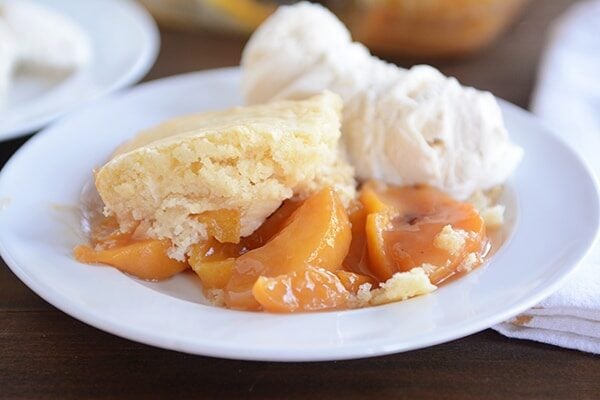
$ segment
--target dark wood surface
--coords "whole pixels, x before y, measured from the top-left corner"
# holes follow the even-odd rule
[[[158,349],[116,337],[85,325],[47,304],[20,282],[0,259],[0,399],[140,398],[145,399],[182,397],[187,398],[361,398],[510,399],[527,398],[550,399],[600,399],[600,362],[597,356],[532,342],[508,339],[490,330],[448,343],[407,353],[353,361],[310,363],[267,363],[234,361],[195,356]],[[529,102],[548,23],[572,2],[567,0],[536,0],[527,10],[513,28],[495,45],[471,58],[435,64],[446,73],[456,76],[464,83],[486,89],[525,108]],[[161,56],[146,80],[199,69],[238,65],[243,40],[202,33],[181,33],[164,31]],[[27,138],[0,143],[1,166]],[[408,66],[408,61],[394,60]]]

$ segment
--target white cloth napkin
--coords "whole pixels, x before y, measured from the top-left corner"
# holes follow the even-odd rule
[[[560,135],[583,155],[596,174],[600,177],[600,0],[579,3],[571,7],[553,26],[548,47],[541,65],[540,74],[531,109]],[[498,325],[493,328],[509,337],[533,340],[594,353],[600,353],[600,243],[597,243],[563,287],[537,306],[513,319]]]

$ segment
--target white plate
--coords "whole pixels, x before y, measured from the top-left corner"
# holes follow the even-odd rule
[[[360,310],[293,315],[276,315],[225,310],[205,305],[196,278],[183,274],[163,283],[149,283],[134,279],[112,268],[79,264],[71,258],[71,249],[82,240],[77,228],[76,208],[82,186],[90,179],[92,169],[103,163],[115,147],[141,129],[178,114],[221,108],[240,104],[239,73],[235,68],[190,74],[156,81],[97,102],[73,114],[39,134],[23,146],[9,162],[0,177],[0,251],[5,261],[23,282],[47,301],[70,315],[98,328],[140,342],[185,352],[229,358],[261,360],[332,360],[379,355],[424,347],[468,335],[504,320],[534,305],[554,291],[590,247],[598,229],[599,201],[594,180],[578,156],[525,112],[504,102],[502,106],[511,136],[525,149],[526,155],[509,187],[508,197],[511,237],[485,266],[429,295],[404,302]]]
[[[40,3],[55,9],[76,21],[88,35],[92,48],[92,60],[86,67],[62,79],[31,74],[23,75],[18,74],[8,94],[8,103],[4,109],[0,110],[0,141],[30,133],[40,128],[86,101],[119,89],[138,81],[148,72],[156,59],[159,46],[159,34],[155,22],[142,6],[131,0],[35,0]]]

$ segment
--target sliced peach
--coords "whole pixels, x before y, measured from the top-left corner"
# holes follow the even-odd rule
[[[335,272],[340,281],[343,285],[350,293],[355,294],[357,293],[361,285],[368,283],[374,285],[378,282],[370,276],[355,273],[341,270]]]
[[[472,205],[455,200],[436,189],[425,186],[418,186],[398,188],[394,187],[380,187],[375,193],[383,202],[398,210],[398,214],[392,217],[384,211],[371,214],[367,217],[366,229],[370,266],[379,279],[386,280],[396,272],[403,272],[424,264],[428,264],[428,274],[433,284],[438,284],[458,272],[463,261],[471,253],[476,253],[478,261],[487,243],[484,222]],[[456,252],[434,245],[435,238],[447,224],[465,236],[464,243]]]
[[[215,239],[209,239],[208,241],[194,245],[190,250],[188,254],[188,262],[201,281],[204,289],[220,289],[224,288],[231,276],[236,256],[237,258],[243,251],[241,244],[224,243],[220,243]]]
[[[203,262],[209,262],[222,261],[229,258],[235,258],[247,251],[242,244],[226,243],[221,243],[214,239],[209,239],[209,240],[193,245],[192,245],[188,254],[188,261],[192,267]]]
[[[202,243],[192,246],[189,256],[189,261],[195,271],[201,278],[206,288],[222,288],[227,283],[233,268],[229,259],[237,257],[251,249],[261,246],[280,230],[288,218],[300,205],[301,201],[287,200],[253,235],[239,240],[239,225],[240,217],[238,211],[225,209],[205,212],[196,216],[201,221],[207,225],[208,233],[212,238]],[[74,251],[75,258],[84,263],[101,263],[111,265],[140,278],[158,280],[167,278],[187,268],[189,264],[170,259],[167,255],[167,251],[170,246],[169,241],[147,240],[134,241],[133,231],[125,233],[120,232],[117,220],[113,217],[107,217],[94,222],[90,238],[93,246],[78,246]]]
[[[289,217],[299,206],[301,202],[298,201],[288,200],[262,224],[260,228],[251,235],[243,238],[237,243],[221,243],[216,239],[212,238],[204,242],[199,243],[192,246],[188,254],[188,261],[190,265],[202,282],[204,289],[223,289],[226,285],[232,275],[233,267],[236,258],[250,250],[261,246],[265,243],[275,234],[279,231]]]
[[[201,281],[204,289],[224,289],[231,277],[235,264],[235,258],[229,258],[221,261],[214,261],[204,262],[197,264],[191,264],[194,271],[197,274]]]
[[[365,213],[363,227],[365,237],[364,242],[364,250],[367,255],[368,259],[369,268],[364,268],[364,262],[360,272],[364,274],[371,275],[383,280],[394,272],[394,267],[389,257],[385,254],[386,250],[384,244],[383,233],[391,228],[391,219],[399,213],[398,208],[401,204],[391,201],[384,196],[388,185],[375,181],[370,181],[364,184],[359,194],[359,200],[363,207]]]
[[[314,266],[333,271],[340,269],[349,247],[351,239],[351,229],[347,214],[336,192],[330,188],[325,188],[309,198],[290,216],[282,230],[274,236],[263,246],[245,253],[236,260],[235,270],[226,288],[225,303],[230,308],[253,310],[260,309],[260,305],[252,296],[252,288],[259,276],[274,277],[296,271],[301,272],[309,266]]]
[[[392,229],[393,227],[389,213],[382,211],[383,212],[372,213],[367,216],[365,225],[367,250],[371,272],[381,280],[383,281],[391,277],[396,270],[393,259],[391,259],[387,253],[387,249],[383,234]]]
[[[270,216],[265,221],[257,230],[248,237],[242,238],[241,242],[247,249],[254,249],[264,245],[266,243],[286,226],[291,215],[302,205],[303,201],[292,199],[288,199]]]
[[[370,181],[364,185],[359,194],[359,200],[365,210],[366,214],[376,213],[388,210],[392,207],[392,205],[384,201],[379,193],[375,189],[382,185],[373,181]]]
[[[394,228],[384,234],[387,252],[394,261],[399,271],[406,271],[423,264],[429,264],[427,272],[432,283],[436,285],[456,274],[461,272],[461,265],[468,255],[472,253],[476,255],[476,259],[473,264],[468,266],[469,269],[479,265],[486,248],[487,241],[483,219],[470,204],[456,202],[451,205],[446,204],[442,210],[428,214],[422,219],[415,220],[413,216],[410,222],[400,219],[393,222]],[[465,233],[464,245],[456,251],[435,246],[435,239],[447,224],[454,230]]]
[[[347,255],[343,262],[343,267],[345,270],[354,272],[359,274],[372,275],[372,273],[370,269],[366,245],[366,233],[365,229],[367,214],[365,207],[360,203],[351,204],[351,210],[349,215],[349,219],[351,223],[352,238],[349,250]]]
[[[102,218],[98,218],[92,221],[91,222],[90,241],[93,246],[97,246],[105,249],[123,246],[131,243],[133,239],[132,239],[135,229],[124,233],[119,230],[119,225],[117,220],[114,216],[106,217],[102,216]]]
[[[238,210],[224,209],[208,211],[195,215],[195,217],[198,221],[206,225],[208,235],[213,238],[222,243],[238,243],[240,240],[240,213]]]
[[[349,293],[340,280],[335,274],[322,268],[307,267],[301,270],[295,270],[287,274],[272,277],[260,276],[255,282],[252,288],[252,294],[263,310],[270,312],[287,313],[346,308],[349,300]]]
[[[167,256],[167,251],[171,243],[167,240],[145,240],[132,243],[119,247],[101,250],[96,250],[86,245],[78,246],[74,249],[74,257],[79,261],[85,263],[98,263],[107,264],[143,279],[154,280],[161,280],[166,279],[190,267],[186,262],[182,262],[172,259]]]

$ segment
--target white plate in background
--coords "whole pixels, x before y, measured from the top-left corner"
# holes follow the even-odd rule
[[[0,141],[31,133],[87,101],[137,82],[146,74],[155,62],[158,52],[160,39],[157,27],[153,19],[143,7],[132,0],[35,0],[41,4],[51,8],[75,20],[88,36],[91,42],[92,58],[91,62],[83,68],[65,77],[54,77],[34,72],[18,73],[9,91],[7,104],[0,110]]]
[[[191,274],[182,274],[168,281],[157,283],[142,282],[113,268],[80,264],[71,257],[72,248],[84,240],[78,230],[77,206],[82,187],[91,177],[91,170],[104,162],[116,146],[142,129],[179,114],[216,109],[241,104],[238,69],[224,69],[177,76],[148,83],[97,102],[77,111],[39,134],[24,145],[7,164],[0,176],[0,253],[8,265],[25,284],[51,304],[78,319],[98,328],[129,339],[164,348],[205,355],[238,359],[292,361],[336,360],[380,355],[425,347],[471,334],[507,319],[534,305],[557,289],[592,244],[599,226],[599,201],[595,181],[579,157],[528,113],[505,102],[501,104],[511,138],[525,149],[525,157],[509,184],[505,199],[508,209],[510,237],[485,265],[429,295],[383,306],[348,311],[287,315],[233,311],[209,306],[203,300],[197,279]]]

